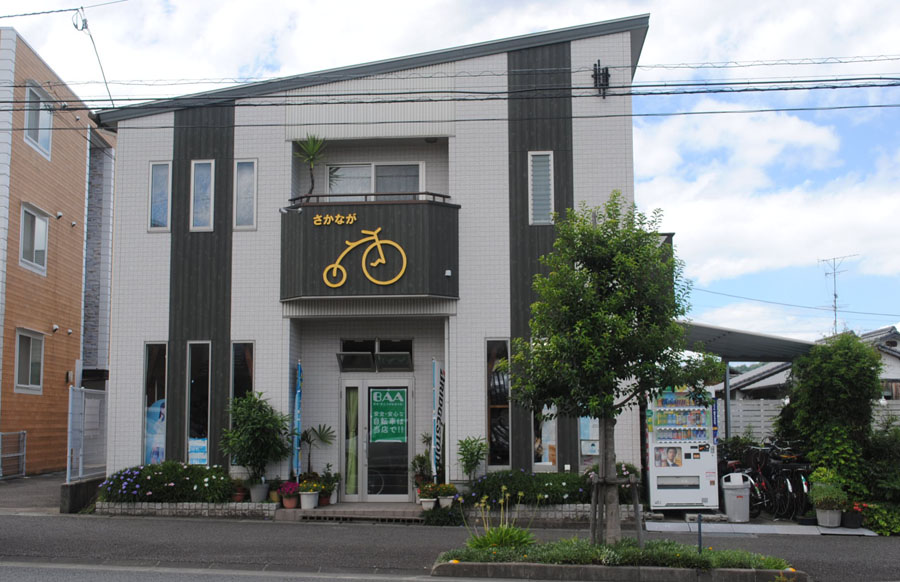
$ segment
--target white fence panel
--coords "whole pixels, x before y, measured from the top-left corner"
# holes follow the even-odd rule
[[[70,386],[69,403],[69,415],[67,469],[67,483],[87,478],[106,475],[106,392]]]

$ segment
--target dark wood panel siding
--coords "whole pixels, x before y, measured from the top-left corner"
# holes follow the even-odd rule
[[[560,213],[573,206],[573,186],[570,51],[569,42],[516,51],[508,53],[508,67],[510,98],[508,103],[509,154],[510,272],[511,337],[529,337],[530,304],[536,299],[531,287],[533,274],[543,271],[538,258],[551,251],[554,238],[554,227],[529,225],[528,172],[528,151],[553,151],[554,207]],[[532,464],[533,432],[531,411],[513,405],[511,412],[511,467],[530,469]],[[577,425],[573,419],[560,419],[558,426],[558,463],[560,467],[567,463],[577,468]]]
[[[187,341],[211,341],[210,382],[210,416],[208,457],[210,464],[224,464],[225,458],[219,453],[218,444],[223,427],[227,426],[227,400],[230,394],[230,347],[232,244],[233,139],[234,105],[180,110],[175,112],[172,182],[170,295],[166,455],[169,460],[186,460],[187,438]],[[215,159],[213,232],[190,232],[191,160]]]
[[[390,203],[310,205],[303,207],[303,213],[287,213],[282,216],[281,296],[284,300],[304,297],[395,296],[424,295],[458,297],[458,205],[422,201],[410,203]],[[339,263],[346,271],[346,280],[340,287],[332,288],[324,284],[323,273],[347,247],[347,241],[354,242],[368,237],[362,230],[373,231],[379,228],[380,240],[394,241],[402,247],[407,258],[406,270],[400,279],[389,285],[377,285],[368,280],[361,271],[363,254],[372,243],[366,242],[351,250]],[[369,267],[370,274],[375,278],[389,279],[399,272],[399,254],[390,245],[383,245],[386,262],[382,267]],[[315,225],[315,217],[356,215],[354,224]],[[374,249],[367,257],[370,264],[378,254]],[[451,271],[451,277],[444,275],[447,270]]]

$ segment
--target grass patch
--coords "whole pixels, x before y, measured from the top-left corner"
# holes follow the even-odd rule
[[[521,548],[500,547],[486,548],[462,548],[451,550],[440,555],[437,561],[446,562],[453,560],[461,562],[524,562],[546,564],[604,565],[611,566],[651,566],[701,569],[730,568],[786,570],[790,566],[785,560],[741,550],[706,550],[698,555],[696,547],[667,540],[648,541],[642,550],[634,539],[626,539],[612,546],[594,546],[587,540],[575,537]]]

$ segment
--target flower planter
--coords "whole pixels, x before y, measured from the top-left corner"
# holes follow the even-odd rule
[[[453,502],[454,498],[453,496],[442,496],[438,498],[439,500],[439,504],[441,508],[446,508],[451,506]]]
[[[816,509],[817,520],[820,527],[835,528],[841,526],[841,510],[836,510]]]
[[[252,503],[261,503],[265,501],[268,495],[269,489],[269,485],[265,483],[250,485],[250,495]]]
[[[423,510],[430,510],[434,509],[437,499],[433,498],[422,498],[421,501]]]
[[[231,498],[233,502],[243,502],[245,497],[247,493],[246,489],[241,488],[233,492]]]
[[[281,501],[285,509],[292,509],[296,508],[299,502],[299,496],[288,496],[286,497],[282,497]]]
[[[317,507],[319,496],[319,492],[315,491],[316,492],[300,492],[300,505],[301,509],[314,509]]]
[[[280,496],[277,490],[270,490],[269,493],[269,500],[274,503],[278,503],[280,500]]]
[[[861,528],[862,526],[863,517],[861,513],[856,511],[850,511],[842,513],[841,522],[841,527],[853,529]]]
[[[330,505],[331,494],[320,493],[318,500],[318,505],[321,506],[326,506]]]

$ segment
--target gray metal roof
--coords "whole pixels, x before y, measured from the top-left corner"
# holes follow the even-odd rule
[[[103,110],[97,113],[98,123],[107,126],[114,126],[118,121],[191,107],[204,106],[237,99],[255,97],[317,85],[394,72],[546,45],[624,32],[631,32],[632,77],[635,71],[649,24],[649,14],[624,18],[537,33],[392,59],[310,73],[240,86],[113,109]]]
[[[702,343],[705,350],[719,356],[726,361],[769,362],[786,362],[806,353],[816,344],[813,342],[720,327],[700,323],[681,321],[686,330],[686,341],[689,349],[698,342]]]

